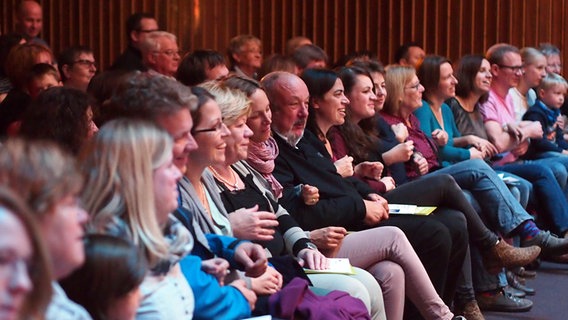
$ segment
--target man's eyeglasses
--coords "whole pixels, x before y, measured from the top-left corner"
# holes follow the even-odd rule
[[[182,53],[178,50],[173,50],[169,49],[171,50],[157,51],[156,52],[156,53],[160,53],[170,57],[177,56],[175,55],[180,56],[180,53]]]
[[[524,72],[523,67],[524,66],[514,66],[502,65],[498,64],[496,65],[500,68],[509,69],[513,72],[515,73],[520,72]]]
[[[191,130],[192,134],[202,133],[207,132],[220,132],[225,126],[225,124],[221,121],[214,126],[214,127],[203,129],[199,129]]]
[[[149,33],[157,31],[159,31],[159,29],[155,29],[147,30],[140,29],[136,30],[137,32],[142,33]]]
[[[97,62],[88,60],[82,59],[81,60],[77,60],[72,63],[75,64],[80,64],[86,66],[90,68],[91,67],[96,67],[96,63]]]

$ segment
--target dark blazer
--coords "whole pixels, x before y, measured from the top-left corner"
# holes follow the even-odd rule
[[[331,226],[342,226],[349,230],[359,230],[368,228],[362,223],[366,213],[364,201],[368,194],[375,193],[368,185],[355,178],[343,178],[338,174],[329,154],[322,143],[310,132],[306,130],[303,137],[295,148],[291,146],[275,133],[274,136],[279,148],[279,155],[275,161],[275,169],[273,173],[276,178],[284,187],[283,194],[279,201],[305,230],[311,230]],[[308,184],[319,189],[320,201],[315,205],[305,205],[299,193],[299,184]]]
[[[110,68],[110,70],[121,70],[134,71],[139,70],[137,71],[145,72],[149,70],[143,63],[142,54],[140,50],[130,45],[128,45],[124,52],[116,59]]]

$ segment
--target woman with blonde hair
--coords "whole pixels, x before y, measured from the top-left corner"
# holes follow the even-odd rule
[[[9,272],[0,272],[0,306],[10,305],[9,309],[0,307],[0,319],[43,319],[51,295],[50,280],[51,274],[45,249],[41,242],[39,231],[36,224],[27,207],[11,190],[0,187],[0,251],[4,256],[4,252],[12,252],[9,257],[2,257],[0,269],[13,267]]]
[[[69,274],[84,262],[83,235],[84,237],[83,225],[87,220],[87,214],[79,205],[78,194],[82,187],[82,179],[75,165],[74,159],[54,144],[47,142],[33,142],[14,138],[8,140],[2,147],[0,154],[0,184],[11,189],[20,196],[29,207],[38,225],[42,240],[47,249],[52,273],[51,277],[53,294],[45,316],[48,319],[62,319],[73,315],[78,319],[90,319],[89,315],[83,308],[69,300],[57,282]]]
[[[112,120],[101,128],[98,135],[92,140],[82,155],[83,172],[86,178],[86,187],[82,195],[82,199],[91,215],[90,229],[94,232],[100,232],[125,237],[135,244],[145,255],[149,263],[150,271],[142,284],[142,302],[137,314],[137,318],[179,319],[188,317],[193,311],[193,295],[191,289],[182,274],[178,262],[192,249],[192,242],[188,233],[179,228],[180,224],[168,215],[177,208],[177,181],[182,175],[172,161],[173,140],[166,132],[149,123],[127,119]]]

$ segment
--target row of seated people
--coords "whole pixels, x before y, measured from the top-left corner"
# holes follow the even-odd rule
[[[39,218],[40,234],[26,226],[28,237],[47,244],[47,258],[39,245],[24,251],[23,256],[37,258],[40,265],[52,260],[52,274],[18,273],[21,312],[42,313],[49,300],[49,281],[59,280],[69,296],[89,309],[90,315],[67,301],[61,287],[53,282],[48,318],[58,319],[67,312],[86,318],[116,317],[203,318],[238,318],[248,316],[255,305],[256,314],[277,313],[268,307],[268,296],[274,297],[293,276],[304,276],[318,289],[343,289],[362,301],[366,317],[396,319],[407,318],[452,319],[451,308],[470,319],[484,319],[474,299],[489,301],[506,298],[511,310],[530,310],[530,301],[503,295],[498,277],[490,275],[505,267],[526,266],[540,254],[552,259],[568,252],[568,242],[540,229],[499,176],[482,159],[492,159],[526,203],[531,195],[546,228],[564,236],[566,231],[563,201],[566,183],[561,155],[545,154],[548,160],[536,159],[502,162],[551,140],[535,122],[517,122],[501,115],[511,104],[495,105],[508,92],[478,102],[498,83],[513,84],[525,75],[518,50],[502,44],[488,50],[487,60],[480,56],[463,57],[454,74],[450,62],[440,57],[428,56],[418,65],[418,74],[413,67],[391,66],[385,71],[376,62],[348,60],[347,67],[336,71],[307,68],[299,77],[289,72],[269,73],[259,84],[246,74],[187,89],[157,67],[142,75],[105,73],[106,80],[94,86],[96,103],[78,89],[52,88],[38,94],[30,108],[8,124],[5,134],[54,139],[78,158],[73,160],[50,145],[33,144],[10,136],[3,147],[2,184],[16,190]],[[275,259],[289,254],[297,257],[303,265],[315,269],[326,268],[328,257],[346,257],[358,268],[354,276],[304,275],[290,259]],[[471,84],[462,100],[460,95],[447,102],[467,112],[461,121],[479,131],[462,137],[452,124],[445,100],[454,98],[457,84]],[[438,206],[437,211],[427,217],[389,215],[388,202]],[[131,284],[85,291],[101,284],[101,272],[119,273],[118,265],[128,267],[118,279],[130,278]],[[557,105],[548,99],[545,80],[537,90],[542,105],[534,105],[537,116]],[[132,253],[104,257],[96,246],[124,247]],[[33,66],[39,74],[58,79],[57,71],[45,65]],[[522,248],[512,248],[497,235],[520,237]],[[180,56],[175,48],[159,52],[160,62]],[[202,76],[219,78],[206,72],[225,63],[215,65],[201,64]],[[68,226],[54,219],[66,214],[77,215]],[[88,233],[83,264],[82,225],[86,223]],[[271,255],[269,268],[262,247],[232,237],[260,243]],[[170,35],[155,30],[147,36],[172,40]],[[7,212],[18,216],[26,209],[18,209],[6,202]],[[150,121],[162,129],[134,120],[138,118]],[[247,276],[226,269],[246,269]],[[18,267],[22,257],[15,256],[12,262]],[[551,127],[562,130],[555,117]],[[74,172],[74,160],[84,173]],[[89,217],[76,201],[80,197]],[[98,263],[113,258],[107,264],[107,270]],[[462,107],[473,101],[473,110]]]

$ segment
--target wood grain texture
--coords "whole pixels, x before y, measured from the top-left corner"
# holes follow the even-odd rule
[[[161,28],[177,35],[181,51],[189,51],[199,48],[208,48],[225,52],[229,38],[239,34],[254,34],[262,40],[265,55],[284,52],[287,38],[298,35],[304,35],[311,38],[328,53],[333,62],[345,54],[357,50],[372,50],[385,63],[392,62],[397,46],[408,41],[416,41],[422,44],[427,53],[441,54],[455,60],[467,53],[482,53],[491,45],[498,42],[508,42],[519,47],[536,46],[542,42],[551,42],[563,49],[563,60],[568,62],[568,20],[568,0],[321,0],[40,0],[44,10],[44,37],[56,53],[69,46],[79,44],[91,46],[102,70],[107,67],[126,45],[125,20],[132,13],[142,11],[153,13],[158,20]],[[0,4],[0,32],[5,33],[15,29],[15,11],[19,0],[2,0]]]

